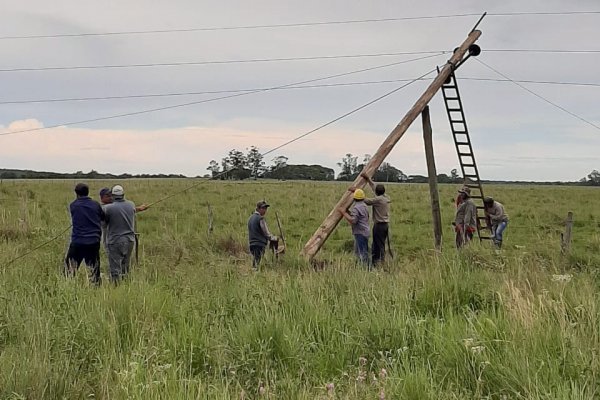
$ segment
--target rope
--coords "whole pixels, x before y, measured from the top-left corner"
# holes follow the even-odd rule
[[[65,233],[71,228],[71,225],[70,225],[64,229],[58,234],[47,241],[31,249],[25,253],[12,259],[7,263],[6,262],[5,267],[10,265],[15,262],[25,257],[39,249],[53,242],[63,235]]]

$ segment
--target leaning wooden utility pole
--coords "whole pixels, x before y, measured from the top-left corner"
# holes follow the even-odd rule
[[[422,113],[422,123],[425,151],[428,173],[429,186],[431,202],[434,239],[434,244],[437,251],[441,251],[442,237],[442,229],[440,205],[437,181],[437,174],[432,139],[432,129],[430,121],[429,106],[426,106]]]
[[[362,175],[373,176],[376,171],[399,140],[448,78],[453,70],[457,68],[461,63],[470,46],[474,44],[481,35],[481,31],[473,29],[466,39],[454,52],[451,58],[440,71],[437,76],[400,122],[393,130],[363,169],[361,174],[354,181],[353,186],[357,188],[363,188],[367,182]],[[342,218],[339,209],[348,209],[352,203],[352,195],[351,191],[346,191],[321,225],[306,244],[301,253],[311,261],[321,248]]]

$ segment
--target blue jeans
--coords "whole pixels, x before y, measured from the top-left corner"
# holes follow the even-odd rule
[[[492,230],[494,238],[494,243],[498,245],[502,243],[503,237],[503,233],[507,226],[508,222],[501,222],[492,226]]]
[[[360,263],[368,266],[369,264],[368,236],[364,236],[359,234],[354,234],[355,242],[355,253]]]

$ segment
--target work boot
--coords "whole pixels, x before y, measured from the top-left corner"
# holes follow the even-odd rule
[[[502,241],[500,240],[494,240],[494,244],[497,249],[501,249],[502,245]]]

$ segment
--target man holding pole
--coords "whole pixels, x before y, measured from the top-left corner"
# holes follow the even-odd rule
[[[377,197],[371,198],[365,198],[364,203],[368,206],[372,206],[373,214],[372,212],[374,222],[373,227],[372,258],[372,263],[374,267],[378,264],[385,261],[385,246],[389,233],[389,205],[391,201],[387,195],[385,195],[385,186],[382,184],[375,184],[371,178],[365,174],[361,174],[367,181],[369,185]]]
[[[277,237],[271,234],[268,228],[264,217],[270,205],[263,200],[257,203],[255,211],[250,217],[248,221],[249,249],[253,257],[252,269],[257,272],[259,265],[268,243],[271,242],[277,242]]]

